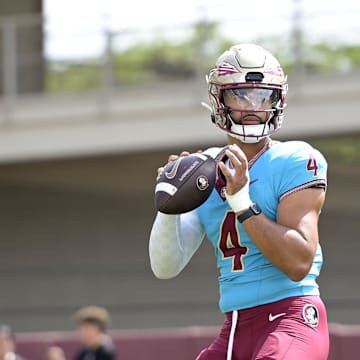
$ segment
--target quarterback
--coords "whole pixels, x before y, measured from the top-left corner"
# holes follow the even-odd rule
[[[212,122],[227,135],[228,145],[222,148],[210,148],[204,152],[216,159],[218,172],[215,188],[207,201],[193,211],[179,215],[157,214],[151,231],[149,248],[151,267],[157,277],[163,279],[175,277],[187,264],[206,236],[214,247],[219,271],[220,309],[225,315],[225,321],[217,339],[198,355],[197,360],[253,360],[258,359],[327,360],[329,344],[326,310],[319,294],[319,289],[316,281],[322,265],[322,255],[318,233],[318,219],[325,200],[327,163],[321,153],[305,142],[299,141],[278,142],[269,137],[282,126],[288,84],[281,66],[274,56],[260,46],[250,44],[234,45],[221,55],[207,77]],[[171,155],[169,161],[175,160],[177,156]]]

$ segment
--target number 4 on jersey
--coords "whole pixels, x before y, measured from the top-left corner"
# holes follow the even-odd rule
[[[309,154],[309,157],[307,165],[307,170],[310,171],[314,171],[314,176],[317,176],[318,172],[318,167],[317,162],[313,154]]]
[[[219,241],[218,246],[223,255],[223,258],[232,258],[233,262],[232,271],[244,271],[242,257],[246,255],[248,251],[247,247],[241,245],[240,240],[240,236],[237,225],[237,220],[236,216],[234,212],[227,212],[227,213],[222,223],[220,231],[220,237]]]

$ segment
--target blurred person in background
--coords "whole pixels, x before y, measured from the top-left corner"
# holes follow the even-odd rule
[[[46,355],[46,360],[66,360],[66,357],[64,352],[62,348],[58,346],[52,346],[48,348]]]
[[[24,358],[16,354],[16,349],[15,336],[11,329],[8,325],[2,324],[0,326],[0,360],[25,360]]]
[[[283,360],[327,360],[329,343],[326,309],[319,295],[319,289],[316,279],[320,272],[323,260],[318,233],[318,219],[325,200],[327,163],[321,153],[303,141],[274,141],[269,136],[281,127],[283,121],[287,88],[287,78],[276,58],[262,47],[252,44],[242,44],[233,46],[221,55],[208,76],[208,91],[211,104],[211,119],[227,136],[228,145],[224,147],[213,147],[204,152],[218,161],[218,174],[215,188],[206,202],[193,211],[179,215],[169,215],[158,213],[151,232],[149,250],[152,270],[157,277],[164,279],[172,278],[181,272],[206,236],[214,247],[219,271],[220,309],[225,315],[225,321],[221,332],[211,345],[200,353],[197,360],[257,360],[264,359]],[[175,161],[179,156],[171,154],[168,161]],[[189,152],[183,152],[180,156],[187,156]]]
[[[78,327],[78,332],[80,340],[83,346],[83,348],[77,355],[74,360],[115,360],[116,358],[114,348],[110,337],[107,333],[108,325],[109,327],[110,317],[108,311],[102,307],[92,306],[89,306],[82,308],[76,313],[75,317]]]

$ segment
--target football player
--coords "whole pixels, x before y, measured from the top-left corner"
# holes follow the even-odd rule
[[[283,122],[287,87],[287,78],[275,57],[261,47],[253,44],[234,45],[219,57],[215,67],[208,75],[208,90],[211,106],[211,117],[216,126],[226,133],[229,145],[223,148],[210,148],[205,152],[218,160],[218,174],[216,186],[208,200],[194,211],[179,215],[166,215],[158,212],[151,232],[149,248],[151,267],[156,276],[163,279],[175,277],[187,264],[206,235],[214,246],[219,271],[220,309],[226,316],[223,327],[214,342],[200,353],[196,360],[249,360],[253,359],[326,360],[328,355],[329,341],[326,312],[316,281],[322,265],[322,256],[318,233],[318,219],[325,200],[327,163],[319,151],[302,141],[281,142],[272,140],[270,135],[280,128]],[[169,161],[175,160],[177,156],[170,156]]]

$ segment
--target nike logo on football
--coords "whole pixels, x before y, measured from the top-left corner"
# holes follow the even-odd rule
[[[272,322],[277,319],[285,315],[287,314],[285,313],[281,313],[274,315],[273,316],[271,312],[269,315],[269,321]]]
[[[256,182],[257,181],[259,180],[257,179],[253,179],[255,180],[250,181],[249,185],[250,185]]]
[[[170,171],[166,171],[165,174],[166,177],[171,180],[172,179],[176,176],[177,172],[181,162],[182,158],[180,156],[174,163]]]

